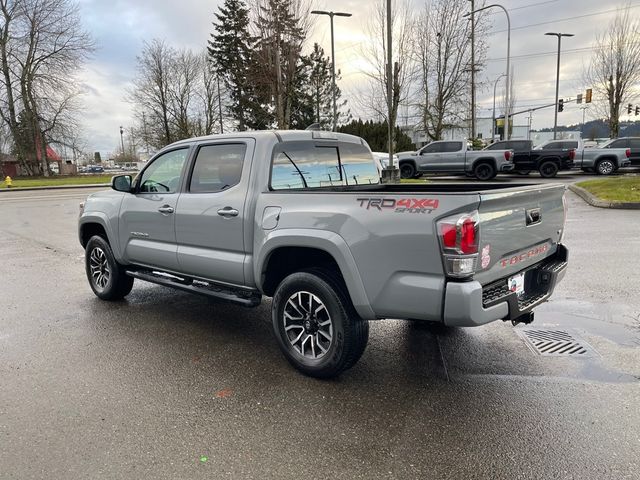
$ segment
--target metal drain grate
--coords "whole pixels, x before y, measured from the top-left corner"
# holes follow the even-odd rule
[[[533,352],[543,356],[564,356],[587,357],[592,356],[595,352],[592,347],[582,340],[580,340],[573,335],[565,331],[557,330],[550,330],[525,328],[515,330],[522,337]]]

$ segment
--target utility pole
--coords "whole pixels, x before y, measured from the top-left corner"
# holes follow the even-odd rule
[[[505,131],[504,140],[509,140],[510,136],[510,68],[510,53],[511,31],[511,26],[509,13],[505,7],[499,4],[492,4],[480,8],[462,16],[467,17],[471,16],[475,13],[491,8],[498,8],[502,9],[506,16],[507,22],[507,49],[506,70],[505,74],[506,80],[505,111]]]
[[[224,133],[223,122],[222,112],[221,97],[220,80],[219,75],[216,76],[217,82],[217,95],[218,99],[219,119],[219,123],[221,132],[219,133],[223,134]]]
[[[471,74],[471,138],[476,139],[476,122],[475,87],[475,73],[476,69],[475,60],[475,17],[474,19],[475,11],[475,0],[471,0]]]
[[[386,67],[387,79],[388,126],[388,140],[389,160],[388,164],[391,169],[394,167],[393,162],[393,131],[392,118],[393,86],[392,43],[392,0],[387,0],[387,63]]]

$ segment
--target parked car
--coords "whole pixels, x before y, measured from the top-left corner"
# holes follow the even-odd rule
[[[630,166],[636,167],[640,167],[640,137],[621,137],[619,138],[610,140],[610,141],[602,145],[600,148],[605,149],[630,149],[630,154],[629,158],[630,162]]]
[[[570,170],[574,165],[575,149],[560,149],[552,150],[550,149],[538,150],[533,149],[533,142],[530,140],[509,140],[507,141],[498,141],[484,149],[489,151],[496,150],[514,150],[514,155],[512,160],[514,164],[514,171],[521,174],[527,174],[534,170],[538,171],[541,176],[545,178],[550,178],[555,177],[559,170]]]
[[[382,170],[387,167],[388,163],[389,153],[381,152],[372,152],[372,155],[376,164],[377,170],[378,168],[379,176],[382,177]],[[397,168],[399,166],[398,161],[398,156],[394,154],[393,156],[394,164]]]
[[[104,173],[105,169],[101,166],[88,166],[81,169],[80,169],[79,173],[87,173],[91,174],[100,173]]]
[[[411,178],[426,173],[440,173],[467,174],[481,180],[491,180],[500,172],[513,171],[514,165],[511,160],[513,154],[513,150],[477,151],[470,150],[466,141],[434,141],[416,152],[404,152],[398,153],[401,178]]]
[[[278,344],[288,361],[305,374],[317,377],[332,377],[356,364],[368,342],[369,320],[395,318],[440,322],[451,326],[477,326],[501,319],[525,324],[533,321],[533,308],[548,299],[567,268],[567,250],[562,244],[565,214],[563,184],[507,186],[496,184],[380,184],[374,161],[364,139],[345,134],[313,131],[263,131],[211,136],[181,141],[169,146],[152,158],[134,181],[130,174],[113,177],[111,190],[90,195],[81,207],[78,229],[80,243],[85,250],[86,274],[93,292],[103,300],[118,300],[129,294],[138,279],[250,307],[257,307],[264,297],[272,297],[272,328]]]
[[[600,175],[608,175],[616,171],[622,167],[629,166],[630,162],[629,158],[631,153],[629,148],[603,148],[604,146],[593,148],[585,148],[583,140],[551,140],[535,148],[542,150],[548,150],[565,149],[563,150],[576,149],[574,164],[575,168],[580,168],[585,172],[590,173],[594,172]]]

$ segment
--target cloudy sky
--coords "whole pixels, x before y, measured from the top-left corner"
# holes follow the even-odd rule
[[[221,0],[79,0],[85,28],[93,34],[99,48],[80,76],[86,87],[84,124],[89,150],[113,151],[119,143],[119,127],[132,125],[132,106],[125,101],[125,94],[135,73],[135,60],[144,41],[160,37],[176,47],[204,48],[212,28],[213,14]],[[544,32],[574,33],[575,37],[563,39],[560,84],[560,97],[574,97],[586,87],[581,81],[582,66],[588,64],[596,35],[605,28],[623,2],[595,0],[506,0],[501,3],[510,11],[512,32],[511,55],[515,73],[514,91],[517,99],[516,111],[554,101],[557,41],[554,37],[544,36]],[[363,28],[371,12],[372,0],[316,0],[316,8],[350,12],[354,17],[336,19],[336,63],[343,73],[342,87],[345,99],[357,94],[362,78],[363,61],[360,54],[363,44],[369,41]],[[479,74],[479,80],[486,85],[478,90],[478,117],[490,117],[493,97],[493,81],[506,69],[506,16],[500,11],[490,16],[491,31],[488,40],[485,68]],[[322,16],[316,23],[310,43],[317,41],[330,53],[329,20]],[[565,106],[565,111],[559,115],[558,124],[580,123],[583,113],[575,103]],[[532,128],[553,127],[553,108],[533,113]],[[640,15],[640,2],[632,3],[632,14]],[[520,123],[526,124],[526,116],[519,116]],[[417,8],[422,0],[412,0]],[[358,114],[357,108],[352,103],[351,108]]]

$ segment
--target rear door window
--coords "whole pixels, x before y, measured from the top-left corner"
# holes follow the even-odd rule
[[[627,139],[619,139],[610,143],[607,147],[608,148],[627,148]]]
[[[457,152],[462,150],[462,142],[443,142],[442,145],[443,146],[441,151],[443,152],[450,153]]]
[[[370,185],[379,183],[379,175],[371,153],[365,146],[341,141],[337,144],[317,143],[312,141],[283,142],[274,148],[271,177],[271,188],[275,190],[298,189],[307,189],[337,186]]]
[[[212,193],[222,191],[232,187],[239,183],[241,178],[246,148],[246,144],[217,144],[215,145],[206,145],[199,148],[190,181],[190,192],[195,193]]]

